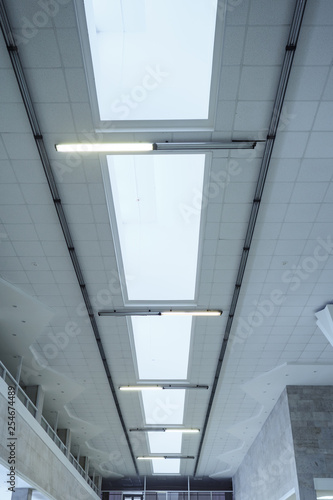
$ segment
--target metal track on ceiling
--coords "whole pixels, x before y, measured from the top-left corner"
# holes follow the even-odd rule
[[[139,473],[134,454],[121,410],[101,339],[90,299],[87,290],[83,275],[75,249],[56,183],[48,156],[38,120],[31,97],[20,58],[18,48],[10,24],[5,5],[4,0],[0,0],[0,24],[12,65],[23,101],[30,124],[32,132],[39,154],[59,220],[73,266],[81,291],[103,364],[104,368],[119,418],[126,440],[137,476]]]
[[[213,404],[230,334],[232,326],[248,258],[258,214],[263,191],[270,162],[273,148],[277,132],[293,60],[301,27],[306,4],[307,0],[296,0],[294,12],[287,43],[285,49],[285,53],[274,103],[259,173],[254,197],[239,267],[228,317],[213,383],[200,440],[194,471],[194,476],[196,476],[205,436]]]

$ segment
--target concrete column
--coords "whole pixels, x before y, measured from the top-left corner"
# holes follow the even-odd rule
[[[12,495],[11,499],[14,500],[31,500],[32,498],[32,492],[33,490],[29,488],[15,488],[15,492],[12,493]]]
[[[59,429],[58,428],[57,433],[59,437],[66,447],[67,448],[66,453],[67,458],[69,458],[70,451],[71,445],[71,433],[70,429]]]
[[[56,416],[53,428],[53,429],[56,433],[58,428],[59,412],[56,412]]]
[[[101,490],[102,486],[102,477],[103,476],[99,475],[97,476],[96,477],[96,481],[95,483],[99,491]]]

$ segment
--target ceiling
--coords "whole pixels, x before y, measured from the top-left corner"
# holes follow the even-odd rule
[[[90,456],[91,469],[102,475],[108,487],[118,480],[137,476],[152,476],[151,463],[133,461],[124,430],[125,425],[133,456],[150,454],[145,433],[129,433],[129,429],[145,426],[140,393],[120,393],[118,386],[136,384],[138,377],[128,319],[97,316],[98,310],[124,308],[117,244],[110,222],[101,169],[106,158],[97,154],[63,156],[53,145],[63,142],[195,141],[266,140],[295,4],[289,0],[251,0],[219,2],[217,22],[223,35],[222,52],[213,69],[214,84],[218,90],[210,127],[178,127],[164,131],[158,125],[139,130],[130,125],[120,130],[115,124],[99,133],[94,98],[89,88],[92,76],[84,58],[87,50],[79,1],[55,0],[47,11],[46,2],[12,0],[4,2],[11,24],[39,125],[94,315],[106,359],[104,365],[71,259],[2,34],[0,42],[0,241],[1,311],[0,318],[1,360],[14,374],[23,356],[22,384],[43,386],[46,392],[43,416],[51,423],[72,430],[72,453]],[[333,3],[329,0],[308,0],[239,296],[202,443],[200,435],[183,436],[182,454],[196,459],[181,461],[181,475],[223,479],[233,476],[286,384],[331,384],[333,372],[333,348],[316,325],[315,313],[332,301],[333,261],[332,255],[333,153],[332,128],[333,97],[332,86]],[[208,157],[199,249],[196,307],[223,310],[222,317],[194,319],[187,383],[209,385],[209,390],[187,390],[183,426],[203,429],[227,323],[266,142],[259,142],[254,150],[213,151]],[[171,412],[172,399],[159,400],[160,407]],[[116,397],[112,393],[104,366],[108,365]]]

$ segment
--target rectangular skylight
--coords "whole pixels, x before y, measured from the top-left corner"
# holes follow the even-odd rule
[[[180,459],[167,459],[165,460],[153,460],[152,462],[153,468],[153,472],[156,474],[179,474],[180,470]]]
[[[126,284],[128,300],[167,300],[171,301],[194,300],[198,252],[201,211],[201,202],[204,175],[205,155],[201,154],[186,155],[158,154],[154,155],[118,155],[108,156],[108,169],[114,208],[114,224],[117,228]]]
[[[175,120],[204,119],[208,118],[217,7],[217,0],[84,0],[90,46],[99,111],[101,120]]]
[[[167,390],[159,391],[143,392],[142,396],[145,418],[145,423],[148,425],[177,425],[183,423],[185,396],[185,390],[181,389],[165,389]]]
[[[148,432],[148,438],[150,450],[150,454],[161,454],[159,453],[168,454],[181,454],[182,437],[181,433],[168,434],[163,432]]]
[[[192,317],[164,317],[147,316],[143,317],[132,317],[132,324],[139,378],[146,380],[179,380],[188,378],[187,377],[192,321]]]

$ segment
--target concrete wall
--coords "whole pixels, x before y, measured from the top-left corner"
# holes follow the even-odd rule
[[[287,391],[290,413],[291,424],[294,446],[296,465],[298,477],[300,500],[316,500],[313,478],[333,478],[333,386],[288,386]]]
[[[16,398],[14,407],[16,411],[15,418],[16,429],[15,454],[15,472],[34,486],[38,486],[42,492],[57,500],[99,500],[99,498],[70,463],[55,444],[21,402]],[[0,459],[3,464],[8,464],[9,451],[8,444],[8,402],[7,395],[8,385],[0,378]]]
[[[279,399],[253,444],[250,448],[244,460],[233,479],[234,493],[235,500],[279,500],[284,497],[295,488],[297,490],[296,468],[288,403],[287,393],[285,389]]]

